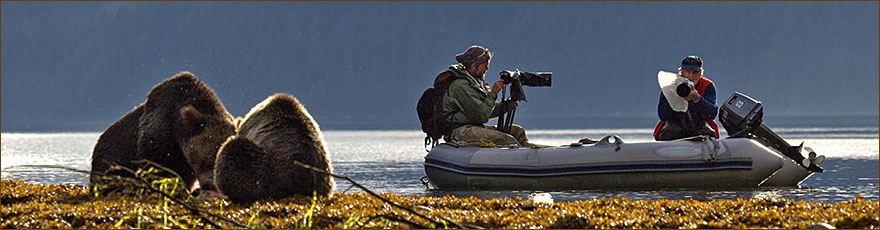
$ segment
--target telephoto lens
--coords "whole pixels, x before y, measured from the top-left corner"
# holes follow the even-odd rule
[[[690,93],[691,90],[689,85],[692,85],[693,83],[689,81],[688,81],[678,85],[676,89],[677,95],[679,95],[681,97],[687,97]]]
[[[552,72],[539,72],[535,73],[525,72],[520,72],[519,78],[523,85],[527,86],[538,87],[550,87],[552,84]]]

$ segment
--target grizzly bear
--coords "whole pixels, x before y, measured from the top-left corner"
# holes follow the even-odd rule
[[[129,112],[107,129],[99,138],[93,152],[90,180],[90,187],[101,182],[98,173],[104,173],[131,177],[131,174],[120,170],[110,170],[110,164],[117,164],[134,170],[145,165],[134,163],[138,160],[149,160],[176,172],[180,175],[188,190],[199,180],[203,189],[212,189],[213,169],[216,154],[221,144],[230,136],[234,134],[235,127],[233,117],[226,109],[213,90],[189,72],[182,72],[154,86],[147,95],[146,101]],[[167,173],[162,176],[171,176]]]
[[[293,96],[279,93],[271,96],[252,108],[236,129],[236,134],[225,142],[218,153],[215,168],[215,184],[227,198],[236,203],[246,203],[269,198],[277,199],[299,194],[310,196],[315,192],[321,196],[329,196],[335,186],[332,176],[311,171],[294,164],[295,161],[332,173],[332,167],[319,126],[301,103]]]

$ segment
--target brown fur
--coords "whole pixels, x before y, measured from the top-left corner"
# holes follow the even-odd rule
[[[234,133],[234,120],[212,90],[189,72],[181,72],[157,85],[148,93],[146,101],[138,106],[108,128],[100,137],[95,147],[92,158],[92,172],[105,172],[109,167],[107,161],[134,169],[139,167],[131,161],[144,159],[153,161],[178,173],[189,188],[199,179],[203,184],[212,184],[214,162],[219,148],[223,141]],[[98,177],[92,173],[90,184],[98,183]],[[115,171],[109,173],[130,176],[132,175]]]
[[[222,146],[217,158],[215,170],[215,181],[219,189],[232,201],[238,203],[246,203],[269,198],[282,198],[297,194],[311,196],[314,190],[318,195],[325,196],[330,194],[335,186],[333,178],[327,175],[316,173],[294,165],[291,161],[297,161],[332,173],[332,167],[320,129],[317,124],[305,108],[295,97],[285,94],[275,94],[252,108],[236,129],[236,135],[229,138]]]

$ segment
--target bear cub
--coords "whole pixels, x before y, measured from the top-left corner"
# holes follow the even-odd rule
[[[301,103],[294,96],[279,93],[271,96],[252,108],[238,125],[235,135],[228,138],[219,151],[216,159],[215,172],[215,181],[217,186],[227,198],[236,203],[248,203],[269,198],[278,199],[298,194],[310,196],[315,192],[322,197],[330,195],[336,184],[331,176],[311,171],[295,165],[293,160],[332,173],[332,167],[319,126]]]

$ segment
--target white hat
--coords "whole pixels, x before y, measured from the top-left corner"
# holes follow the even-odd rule
[[[662,93],[669,103],[670,107],[675,111],[680,112],[686,112],[688,108],[688,102],[682,97],[678,96],[676,90],[677,86],[688,81],[686,78],[679,76],[675,73],[660,70],[657,77],[658,83]]]

